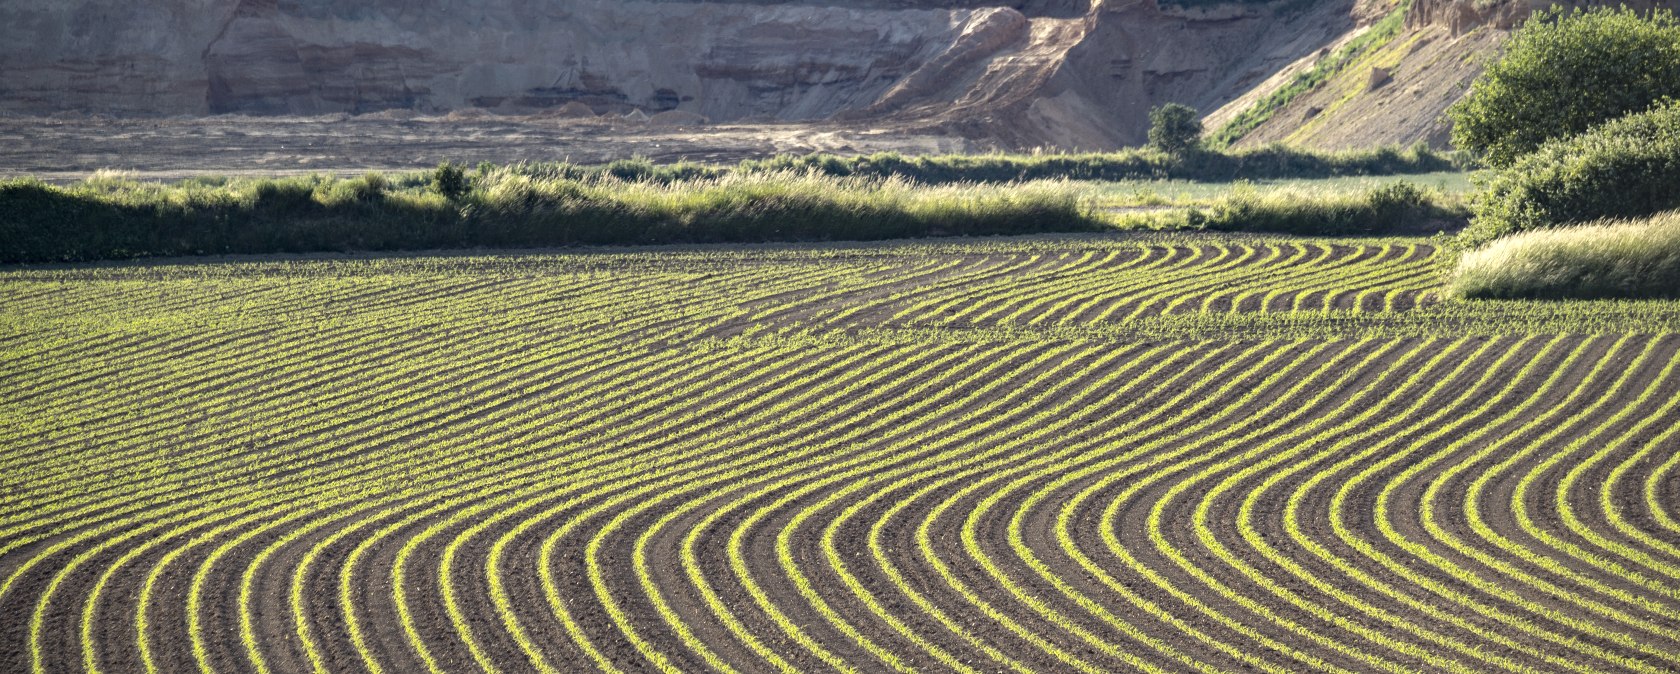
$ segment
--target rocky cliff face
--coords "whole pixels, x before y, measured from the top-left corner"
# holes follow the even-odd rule
[[[357,112],[389,108],[548,107],[578,100],[607,111],[689,109],[723,119],[758,116],[809,119],[869,103],[917,67],[953,48],[977,12],[997,12],[998,8],[965,8],[963,2],[863,3],[865,7],[575,0],[406,1],[280,0],[168,0],[164,2],[11,0],[3,11],[9,38],[0,48],[0,105],[10,111],[94,110],[121,113],[286,113]]]
[[[862,120],[937,127],[1004,146],[1108,147],[1141,141],[1148,108],[1169,100],[1214,108],[1283,65],[1312,52],[1350,27],[1350,0],[1332,0],[1282,18],[1252,4],[1194,11],[1162,10],[1151,0],[835,0],[712,2],[629,0],[163,0],[147,3],[112,0],[7,0],[0,14],[8,26],[0,54],[0,112],[38,114],[67,110],[145,115],[360,113],[394,108],[434,111],[476,107],[525,112],[582,103],[598,114],[681,110],[721,122],[741,120]]]
[[[168,0],[164,2],[10,0],[4,12],[12,38],[0,47],[0,105],[11,111],[95,110],[122,113],[285,113],[358,112],[388,108],[547,107],[578,100],[608,110],[640,107],[653,112],[680,107],[723,118],[762,116],[808,119],[869,102],[913,68],[951,48],[975,9],[861,9],[808,5],[781,6],[713,3],[623,2],[612,0],[419,0]]]

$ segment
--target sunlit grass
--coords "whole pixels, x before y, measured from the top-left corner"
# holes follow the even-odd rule
[[[1669,212],[1641,220],[1615,221],[1557,229],[1531,231],[1502,238],[1461,257],[1447,284],[1448,294],[1464,298],[1642,298],[1680,296],[1680,212]]]

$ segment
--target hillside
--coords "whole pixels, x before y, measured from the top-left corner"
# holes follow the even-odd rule
[[[1210,128],[1222,126],[1267,95],[1282,88],[1305,71],[1331,63],[1336,52],[1350,53],[1351,58],[1319,85],[1291,99],[1235,144],[1239,147],[1253,147],[1275,142],[1322,149],[1347,149],[1425,141],[1436,147],[1446,147],[1449,128],[1442,116],[1448,107],[1458,100],[1511,31],[1534,11],[1555,4],[1553,0],[1412,0],[1407,4],[1389,9],[1378,5],[1366,11],[1359,27],[1328,48],[1283,69],[1265,83],[1207,115]],[[1400,27],[1389,37],[1372,40],[1364,50],[1346,48],[1385,18],[1384,12],[1392,12]],[[1656,7],[1676,8],[1680,3],[1669,1],[1637,0],[1617,3],[1644,10]],[[1575,2],[1577,6],[1607,3]]]
[[[482,3],[314,0],[168,0],[160,3],[8,1],[6,39],[0,45],[0,115],[55,115],[69,111],[127,116],[276,115],[302,116],[406,110],[433,114],[472,108],[507,114],[674,114],[685,120],[719,123],[820,123],[963,138],[982,147],[1100,149],[1141,142],[1149,107],[1173,100],[1201,108],[1216,128],[1397,10],[1384,0],[1157,5],[1155,0],[811,0],[795,3],[569,0],[489,0]],[[1377,45],[1327,83],[1292,100],[1241,139],[1243,146],[1281,140],[1309,146],[1340,147],[1443,138],[1439,115],[1532,1],[1415,0],[1398,35]],[[1391,81],[1371,87],[1375,68],[1390,72]]]

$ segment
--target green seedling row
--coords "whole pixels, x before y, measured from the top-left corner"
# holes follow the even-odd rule
[[[807,244],[158,262],[0,269],[0,671],[41,672],[761,672],[1675,671],[1680,659],[1680,301],[1458,301],[1440,296],[1438,246],[1426,239],[1319,239],[1177,233]]]

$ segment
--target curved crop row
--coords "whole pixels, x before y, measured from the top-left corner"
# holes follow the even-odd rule
[[[1680,655],[1680,306],[1433,304],[1432,247],[1422,240],[1073,239],[722,250],[244,263],[1,271],[0,407],[0,671],[958,671],[1675,671]],[[1125,328],[1172,320],[1179,337],[1142,339]]]

